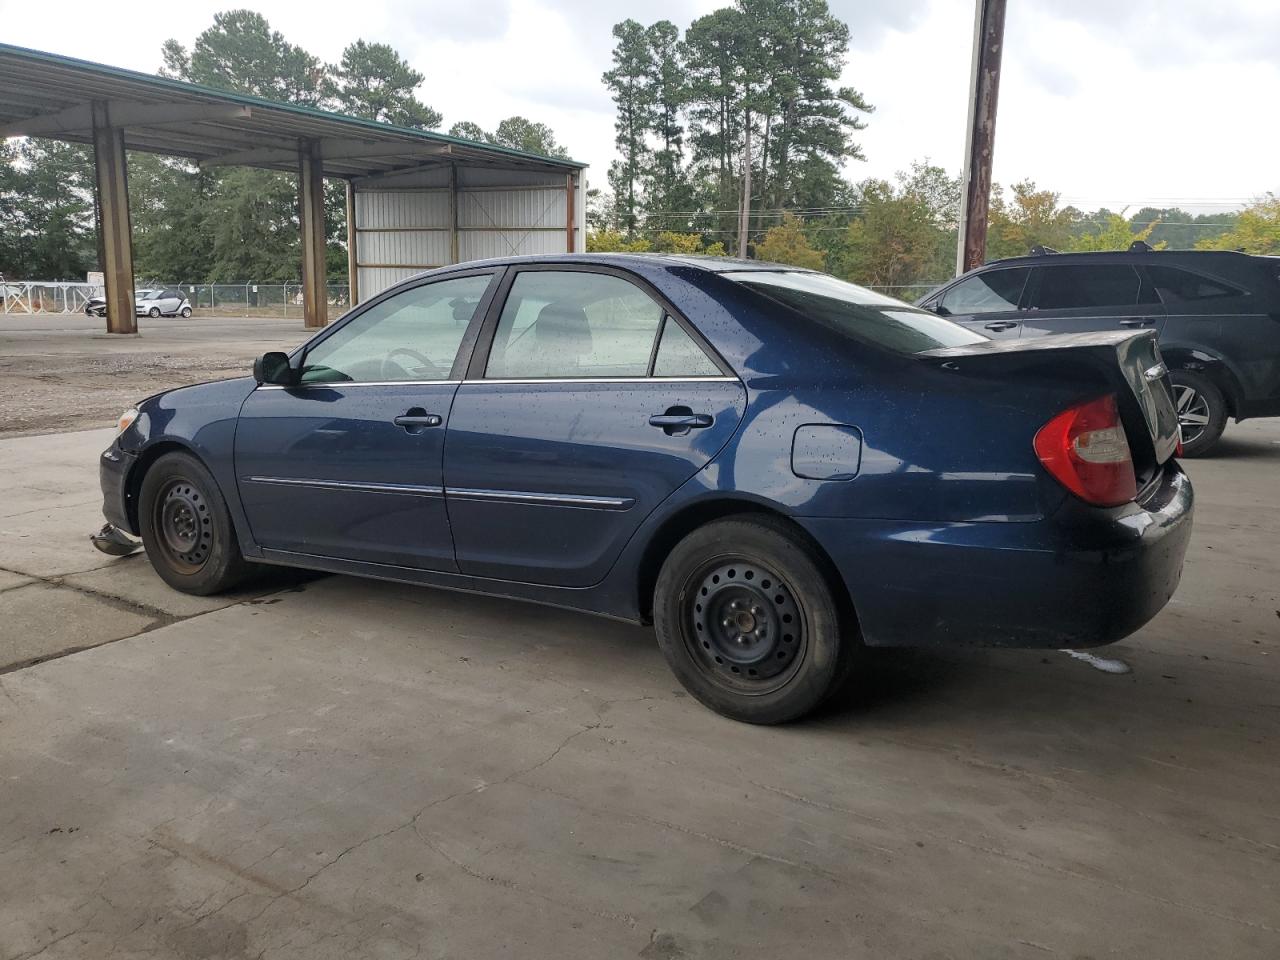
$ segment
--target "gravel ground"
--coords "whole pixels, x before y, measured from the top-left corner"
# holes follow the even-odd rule
[[[0,320],[0,438],[86,429],[113,424],[121,411],[143,397],[176,386],[248,374],[254,358],[269,349],[289,349],[306,337],[299,320],[257,319],[210,319],[183,321],[153,321],[136,337],[110,337],[101,332],[101,322],[79,317],[7,317]]]

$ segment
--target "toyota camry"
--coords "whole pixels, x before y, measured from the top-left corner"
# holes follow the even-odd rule
[[[1191,528],[1193,491],[1176,458],[1179,423],[1154,334],[1126,332],[994,341],[939,316],[819,273],[749,260],[603,254],[496,260],[459,265],[415,276],[362,303],[293,352],[262,355],[249,377],[172,389],[127,410],[100,466],[107,524],[94,542],[122,553],[138,535],[156,572],[175,589],[203,595],[228,589],[257,564],[286,565],[529,600],[652,625],[662,652],[681,683],[706,706],[738,720],[774,724],[804,715],[837,689],[864,646],[989,645],[1070,648],[1110,643],[1138,629],[1162,608],[1177,585]]]

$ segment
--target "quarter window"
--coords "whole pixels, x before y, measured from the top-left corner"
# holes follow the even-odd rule
[[[1147,265],[1146,271],[1161,300],[1166,303],[1186,302],[1237,296],[1241,295],[1243,291],[1227,284],[1184,270],[1161,265]]]
[[[1030,273],[1029,268],[1013,268],[988,271],[960,281],[943,295],[940,304],[947,314],[960,316],[1017,310],[1022,293]]]
[[[655,359],[653,374],[659,377],[701,377],[718,376],[721,372],[717,366],[676,320],[668,316],[665,320]]]
[[[1149,301],[1150,293],[1143,295],[1139,274],[1132,266],[1124,264],[1065,264],[1043,267],[1039,290],[1035,305],[1041,310],[1055,310],[1089,308],[1126,307]]]
[[[615,276],[578,271],[523,271],[516,276],[498,322],[485,374],[489,378],[538,379],[549,378],[642,377],[648,374],[653,345],[664,316],[663,309],[634,284]]]
[[[491,280],[490,273],[440,281],[417,286],[382,300],[353,318],[307,352],[301,375],[302,383],[435,381],[448,379],[462,339]]]

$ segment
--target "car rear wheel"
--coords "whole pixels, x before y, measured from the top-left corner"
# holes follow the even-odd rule
[[[693,531],[672,550],[659,574],[654,599],[655,630],[661,650],[682,685],[705,706],[732,719],[759,724],[775,724],[793,720],[812,710],[840,686],[848,672],[857,638],[843,636],[844,618],[814,550],[780,520],[753,518],[719,520]]]
[[[192,317],[192,310],[189,306],[187,307],[183,307],[181,311],[181,315],[184,319]]]
[[[188,454],[175,452],[161,456],[149,468],[143,478],[139,501],[139,527],[148,558],[159,576],[175,589],[195,595],[207,595],[224,591],[244,578],[249,569],[241,554],[229,514],[212,476],[198,460]]]
[[[1181,433],[1184,457],[1196,457],[1204,454],[1217,444],[1226,426],[1227,416],[1226,402],[1221,390],[1209,377],[1195,371],[1175,370],[1170,374]]]

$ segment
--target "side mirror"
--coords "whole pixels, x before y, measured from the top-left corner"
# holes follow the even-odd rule
[[[939,302],[937,302],[925,307],[928,309],[943,317],[949,316],[951,312]]]
[[[297,382],[297,372],[292,369],[287,353],[277,351],[272,351],[264,354],[253,362],[253,375],[259,385],[265,384],[291,386]]]

